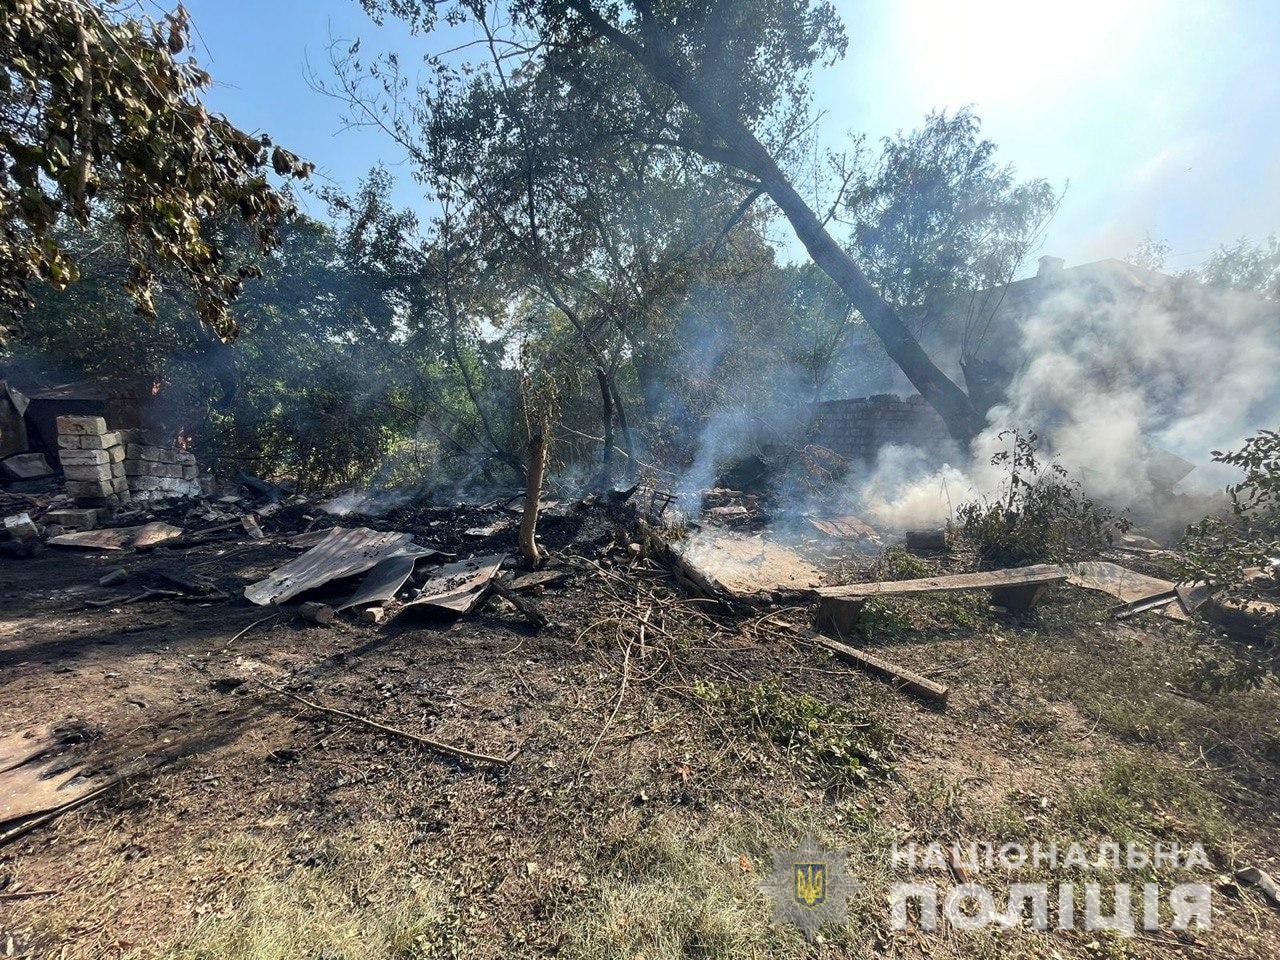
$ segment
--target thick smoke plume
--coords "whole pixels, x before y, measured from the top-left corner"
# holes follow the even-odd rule
[[[938,470],[928,470],[929,452],[885,447],[870,473],[854,478],[849,494],[870,517],[897,528],[932,525],[945,521],[955,505],[974,496],[995,493],[1002,477],[988,464],[991,452],[1003,445],[997,434],[1008,428],[1036,431],[1044,448],[1083,482],[1089,495],[1142,513],[1164,487],[1152,465],[1171,452],[1197,467],[1177,490],[1206,491],[1222,488],[1234,475],[1211,462],[1211,450],[1230,448],[1280,416],[1280,333],[1276,305],[1243,292],[1207,288],[1187,278],[1171,278],[1114,263],[1076,280],[1070,270],[1019,324],[1021,338],[1006,402],[994,408],[967,465],[949,464]]]

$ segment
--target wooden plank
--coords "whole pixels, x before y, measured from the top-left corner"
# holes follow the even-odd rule
[[[1026,567],[898,581],[887,581],[820,588],[815,591],[821,598],[863,600],[876,596],[988,589],[1060,582],[1068,579],[1068,573],[1060,566],[1052,564],[1039,564]]]
[[[143,550],[181,537],[184,529],[162,522],[152,522],[138,526],[109,528],[63,534],[50,538],[47,542],[50,546],[118,551],[131,547]]]
[[[812,640],[862,670],[888,680],[900,688],[937,704],[945,704],[949,695],[949,688],[923,676],[865,651],[854,648],[819,634],[813,634]]]

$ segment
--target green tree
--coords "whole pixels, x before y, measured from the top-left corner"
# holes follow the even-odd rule
[[[1057,207],[1057,195],[1044,179],[1018,182],[1011,166],[996,164],[996,143],[981,136],[981,122],[968,108],[952,114],[931,113],[922,128],[884,140],[879,158],[870,159],[861,140],[839,164],[845,185],[836,218],[852,227],[848,246],[864,265],[869,278],[892,304],[922,325],[934,319],[926,309],[930,297],[1001,287],[1011,281]]]
[[[62,289],[79,275],[66,224],[85,228],[100,210],[120,233],[124,286],[143,314],[154,317],[157,270],[170,270],[192,289],[196,315],[222,338],[234,337],[236,328],[228,307],[259,268],[248,258],[230,264],[216,227],[234,217],[249,228],[260,250],[270,249],[278,240],[278,226],[293,210],[289,195],[271,185],[270,172],[288,178],[305,178],[312,168],[266,138],[248,134],[204,108],[199,95],[212,79],[192,58],[182,58],[190,26],[183,6],[155,22],[136,19],[113,0],[0,0],[0,271],[0,299],[14,316],[30,305],[29,287],[39,279]]]
[[[418,251],[408,240],[416,230],[414,216],[393,210],[387,201],[390,179],[376,170],[354,195],[334,204],[334,225],[297,216],[282,226],[279,246],[261,259],[262,275],[229,309],[243,336],[231,343],[223,342],[198,319],[190,290],[174,275],[158,273],[154,320],[137,315],[130,297],[112,282],[128,257],[111,222],[99,220],[65,239],[83,266],[83,280],[63,290],[41,287],[21,329],[1,358],[14,372],[35,379],[94,377],[132,378],[143,393],[160,391],[151,419],[192,435],[198,448],[229,475],[239,469],[317,489],[369,478],[389,463],[405,461],[405,480],[444,464],[434,478],[469,468],[474,458],[474,422],[457,402],[458,382],[447,363],[439,328],[420,307]],[[220,239],[230,249],[253,240],[228,236]],[[498,359],[485,355],[481,365],[492,370]]]
[[[615,138],[698,157],[741,179],[749,190],[769,197],[791,224],[818,267],[828,274],[883,342],[887,352],[939,413],[957,438],[966,442],[981,428],[982,418],[967,396],[928,357],[899,314],[796,189],[784,168],[809,129],[806,80],[813,65],[842,56],[846,39],[830,3],[760,0],[738,3],[656,3],[645,0],[604,5],[585,0],[516,0],[500,6],[508,31],[490,41],[511,73],[552,66],[573,97],[596,101],[606,90],[594,85],[595,69],[621,51],[630,60],[642,109],[632,111]],[[421,0],[361,0],[376,17],[390,13],[409,19],[417,29],[431,29],[439,24],[491,18],[483,0],[442,4]]]
[[[670,108],[675,98],[646,102],[626,56],[615,52],[598,62],[591,78],[595,93],[585,97],[560,75],[561,64],[548,62],[539,70],[510,71],[491,22],[477,9],[476,30],[486,39],[489,55],[476,70],[461,70],[446,57],[433,58],[426,82],[414,88],[399,80],[395,56],[365,65],[356,44],[334,51],[335,94],[348,105],[355,120],[382,127],[409,155],[443,212],[433,227],[433,249],[447,252],[436,275],[457,305],[466,299],[456,279],[469,275],[519,301],[517,337],[553,335],[579,366],[561,371],[577,383],[576,370],[585,362],[598,390],[602,437],[602,479],[608,479],[616,441],[630,450],[630,398],[619,385],[629,360],[647,401],[656,362],[682,296],[706,265],[726,254],[728,235],[743,222],[760,193],[711,163],[606,132],[624,129],[637,115]],[[566,390],[560,410],[576,410],[572,393]],[[453,317],[449,329],[467,326],[466,317]]]
[[[1272,234],[1266,241],[1256,244],[1242,238],[1233,244],[1221,246],[1213,252],[1198,272],[1198,279],[1209,285],[1253,292],[1269,300],[1280,301],[1280,239]]]

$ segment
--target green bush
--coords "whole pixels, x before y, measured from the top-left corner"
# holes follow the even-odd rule
[[[1209,517],[1188,528],[1177,559],[1177,574],[1180,581],[1206,583],[1213,589],[1215,601],[1239,607],[1260,603],[1280,604],[1280,579],[1271,563],[1280,555],[1280,430],[1262,430],[1233,452],[1213,451],[1213,460],[1238,467],[1245,473],[1242,480],[1226,488],[1233,508],[1227,517]],[[1238,646],[1239,657],[1221,659],[1207,648],[1202,663],[1204,684],[1215,689],[1240,689],[1257,686],[1280,671],[1280,618],[1272,617],[1270,623],[1259,615],[1254,643]]]
[[[1087,497],[1078,481],[1070,477],[1065,467],[1055,461],[1043,464],[1037,452],[1038,435],[1011,430],[1000,433],[1000,439],[1012,438],[1008,449],[995,453],[990,462],[1007,470],[1007,476],[996,498],[982,497],[960,506],[952,531],[975,548],[980,569],[992,569],[1046,562],[1051,563],[1071,562],[1093,557],[1112,544],[1115,534],[1128,530],[1129,520]]]

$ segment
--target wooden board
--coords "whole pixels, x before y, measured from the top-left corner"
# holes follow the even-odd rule
[[[886,679],[905,690],[935,703],[944,704],[949,696],[949,688],[912,671],[892,663],[866,651],[849,646],[820,634],[813,634],[813,641],[863,670]]]
[[[13,769],[39,756],[55,746],[55,742],[47,730],[38,732],[16,732],[0,736],[0,773]]]
[[[138,526],[109,528],[64,534],[50,538],[47,543],[52,546],[86,549],[96,549],[118,551],[131,547],[142,549],[159,545],[182,536],[184,529],[162,522],[153,522]]]
[[[823,575],[817,568],[788,547],[758,535],[748,535],[705,529],[688,538],[669,544],[672,558],[695,583],[707,583],[712,590],[734,597],[747,597],[761,593],[809,591],[823,583]]]
[[[80,799],[97,790],[102,785],[98,781],[81,777],[81,767],[74,767],[53,773],[56,764],[36,762],[23,764],[0,774],[0,824],[50,811]]]
[[[887,581],[820,588],[816,591],[819,597],[826,599],[865,600],[876,596],[945,592],[979,589],[990,589],[1060,582],[1068,579],[1068,572],[1056,564],[1039,564],[1026,567],[898,581]]]

